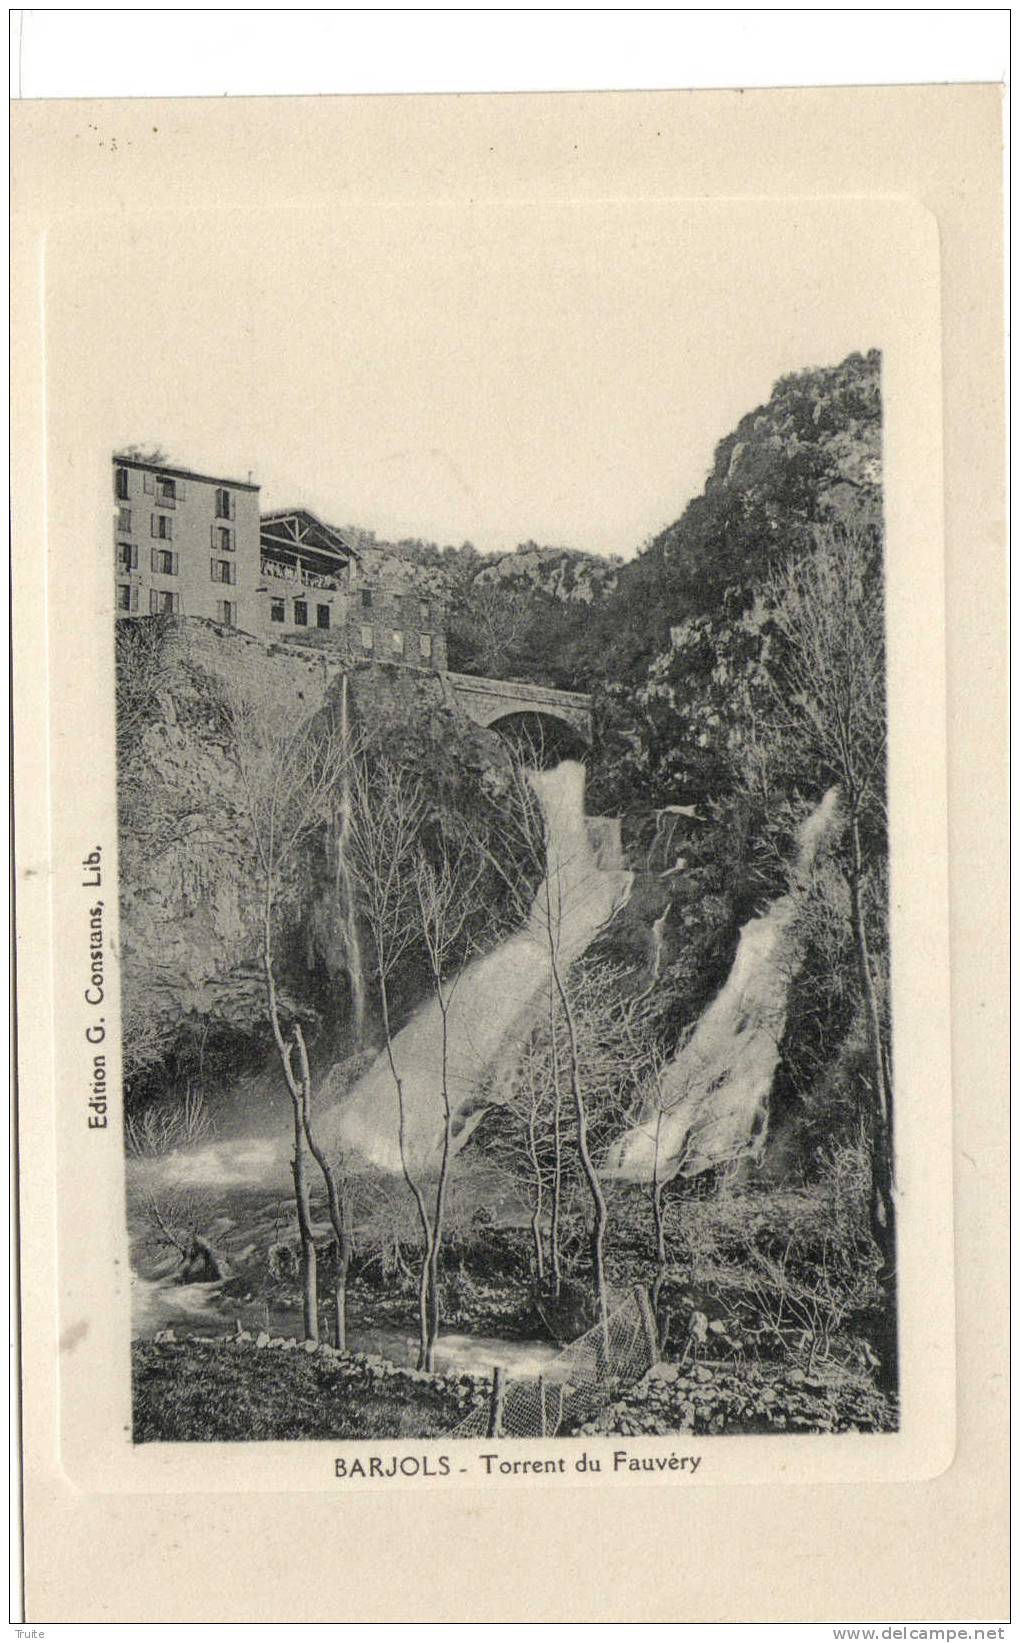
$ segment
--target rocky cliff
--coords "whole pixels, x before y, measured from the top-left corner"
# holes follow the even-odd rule
[[[327,651],[269,643],[196,618],[172,622],[123,624],[119,635],[121,923],[127,1093],[143,1095],[200,1057],[206,1074],[260,1060],[269,1047],[259,962],[259,893],[244,835],[244,799],[222,709],[225,697],[258,702],[298,724],[336,707],[343,677],[342,664]],[[505,751],[496,735],[477,726],[450,704],[438,674],[382,664],[353,669],[348,683],[355,732],[422,778],[434,813],[485,808],[505,769]],[[347,956],[340,938],[324,841],[313,836],[292,865],[281,894],[283,918],[278,944],[283,1005],[305,1019],[324,1051],[344,1023],[348,1003]]]

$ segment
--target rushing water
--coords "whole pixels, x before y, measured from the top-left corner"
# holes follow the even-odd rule
[[[759,1154],[767,1134],[768,1103],[786,1020],[789,990],[802,959],[797,924],[796,880],[809,874],[820,847],[834,826],[838,805],[837,789],[831,789],[800,828],[793,892],[777,899],[764,914],[742,927],[733,966],[723,988],[701,1017],[689,1039],[664,1073],[632,1128],[612,1148],[605,1173],[618,1179],[643,1182],[695,1175],[708,1168]]]
[[[743,926],[729,976],[635,1120],[609,1151],[606,1177],[638,1182],[688,1175],[760,1152],[766,1138],[769,1098],[785,1024],[790,985],[801,963],[796,880],[807,875],[836,818],[838,797],[833,789],[802,824],[791,892]],[[461,1148],[486,1109],[550,992],[552,951],[563,975],[629,898],[634,875],[623,867],[618,827],[612,822],[584,817],[584,767],[568,760],[550,771],[531,773],[546,824],[547,871],[524,926],[488,954],[467,966],[449,989],[445,1080],[453,1101],[453,1150]],[[393,1039],[393,1063],[402,1085],[405,1159],[419,1172],[435,1166],[443,1135],[443,1019],[438,1003],[429,999]],[[354,1168],[362,1161],[397,1175],[401,1170],[398,1095],[388,1053],[383,1050],[349,1093],[322,1112],[319,1133],[328,1150],[341,1145]],[[285,1176],[288,1148],[280,1141],[236,1142],[204,1147],[175,1159],[175,1180],[195,1186],[262,1181]],[[353,984],[363,1001],[360,959],[349,880],[342,887],[341,905],[350,910],[348,942]]]
[[[524,1037],[549,991],[553,948],[562,974],[628,899],[634,876],[621,866],[601,867],[600,858],[620,862],[618,840],[602,839],[598,856],[593,848],[584,811],[584,767],[568,760],[551,770],[529,776],[542,806],[546,829],[547,876],[539,887],[527,923],[490,953],[468,965],[451,988],[448,1013],[447,1082],[454,1109],[455,1148],[462,1146],[482,1115],[477,1096]],[[443,1018],[437,1001],[424,1003],[394,1039],[393,1060],[403,1088],[405,1154],[418,1167],[428,1167],[437,1157],[442,1138]],[[401,1169],[398,1097],[388,1055],[382,1051],[348,1098],[323,1117],[323,1134],[376,1166],[396,1173]]]
[[[162,1328],[173,1328],[178,1335],[194,1334],[213,1338],[228,1334],[236,1321],[251,1332],[265,1329],[273,1337],[303,1339],[303,1322],[300,1308],[275,1307],[268,1315],[262,1305],[240,1304],[221,1310],[221,1285],[214,1283],[175,1284],[170,1280],[149,1280],[136,1275],[132,1279],[132,1332],[136,1338],[149,1338]],[[444,1331],[436,1347],[435,1371],[486,1374],[499,1364],[516,1376],[546,1375],[552,1381],[568,1369],[560,1348],[542,1340],[506,1340],[498,1337]],[[393,1363],[414,1366],[418,1362],[418,1335],[396,1329],[368,1327],[349,1330],[348,1350],[377,1355]]]

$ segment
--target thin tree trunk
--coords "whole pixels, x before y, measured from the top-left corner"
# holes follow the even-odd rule
[[[334,1344],[339,1351],[347,1351],[347,1290],[350,1267],[353,1255],[353,1241],[347,1233],[337,1248],[337,1273],[334,1285],[335,1325]]]
[[[605,1277],[604,1248],[608,1214],[605,1196],[588,1145],[587,1114],[580,1079],[578,1046],[573,1012],[554,956],[552,969],[564,1014],[568,1033],[571,1087],[577,1125],[579,1157],[593,1203],[593,1222],[591,1248],[596,1297],[604,1352],[608,1358],[608,1305]]]
[[[314,1132],[311,1111],[311,1080],[306,1047],[300,1025],[295,1025],[295,1038],[298,1048],[302,1093],[302,1119],[305,1139],[325,1181],[329,1218],[333,1230],[336,1254],[336,1276],[334,1284],[335,1325],[334,1344],[341,1350],[346,1350],[346,1294],[348,1274],[353,1254],[353,1242],[342,1179],[322,1149]]]
[[[662,1123],[664,1117],[661,1084],[656,1071],[656,1089],[657,1103],[651,1196],[655,1249],[656,1270],[651,1292],[651,1303],[660,1342],[664,1344],[660,1318],[660,1299],[666,1273],[667,1263],[664,1205],[663,1197],[665,1184],[659,1174]]]
[[[317,1290],[317,1258],[310,1211],[310,1192],[305,1167],[304,1101],[301,1087],[293,1072],[291,1047],[284,1038],[279,1016],[272,950],[272,918],[273,902],[271,877],[268,871],[263,916],[263,966],[271,1026],[292,1104],[294,1143],[292,1171],[301,1254],[300,1260],[303,1321],[306,1339],[318,1341]]]
[[[440,1311],[438,1274],[449,1169],[451,1134],[451,1110],[448,1085],[448,1004],[444,999],[441,979],[436,977],[436,990],[442,1018],[442,1068],[441,1077],[444,1114],[443,1144],[428,1254],[428,1330],[424,1368],[430,1372],[434,1369],[434,1355],[439,1333]]]
[[[534,1174],[535,1184],[531,1225],[536,1268],[536,1281],[539,1288],[543,1287],[545,1274],[541,1222],[543,1203],[543,1184],[540,1163],[537,1150],[535,1127],[535,1108],[533,1100],[529,1117],[528,1133],[529,1153]]]
[[[432,1232],[427,1207],[422,1190],[410,1172],[406,1152],[405,1121],[403,1086],[393,1055],[393,1042],[388,1003],[388,991],[385,978],[380,978],[380,999],[387,1056],[398,1099],[398,1141],[402,1173],[415,1202],[423,1237],[423,1252],[420,1265],[418,1291],[419,1343],[418,1370],[425,1368],[428,1353],[429,1331],[428,1287],[428,1256],[432,1240]]]
[[[310,1193],[305,1167],[304,1135],[300,1102],[295,1102],[293,1110],[294,1130],[294,1153],[292,1164],[298,1225],[301,1249],[300,1265],[304,1332],[307,1340],[318,1341],[317,1286],[317,1260],[312,1228],[310,1205]]]
[[[353,1213],[349,1190],[346,1182],[341,1182],[339,1196],[343,1234],[337,1252],[337,1274],[334,1288],[336,1335],[335,1344],[340,1351],[347,1351],[347,1293],[350,1269],[354,1253],[354,1240],[352,1231]]]
[[[663,1183],[656,1179],[653,1185],[652,1199],[656,1252],[656,1271],[651,1292],[651,1302],[657,1325],[659,1324],[661,1294],[664,1282],[667,1264],[665,1238],[665,1227],[663,1209]]]
[[[898,1342],[895,1209],[893,1193],[892,1103],[883,1050],[879,1009],[873,977],[863,909],[863,858],[856,810],[851,821],[851,859],[850,882],[852,917],[859,979],[865,1010],[872,1093],[872,1182],[870,1202],[870,1225],[882,1259],[880,1278],[885,1296],[885,1330],[880,1352],[880,1378],[886,1390],[895,1391],[898,1375]]]
[[[552,1277],[552,1292],[555,1299],[559,1297],[562,1284],[562,1273],[560,1247],[560,1235],[562,1179],[561,1101],[555,1011],[555,993],[550,983],[550,998],[551,1061],[553,1084],[553,1139],[554,1161],[552,1199],[550,1225],[550,1258]]]

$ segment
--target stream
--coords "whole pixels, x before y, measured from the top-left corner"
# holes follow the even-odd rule
[[[229,1334],[235,1319],[253,1333],[267,1328],[270,1335],[301,1339],[303,1331],[301,1308],[274,1307],[267,1323],[263,1305],[233,1303],[227,1313],[217,1307],[222,1287],[219,1283],[177,1284],[168,1280],[150,1280],[135,1275],[132,1279],[132,1331],[135,1339],[147,1339],[163,1328],[214,1338]],[[556,1381],[560,1364],[566,1372],[567,1361],[557,1346],[542,1340],[507,1340],[497,1337],[452,1332],[441,1335],[436,1348],[436,1373],[490,1374],[498,1364],[515,1377],[544,1377]],[[347,1343],[350,1351],[381,1356],[396,1365],[415,1367],[418,1347],[417,1336],[397,1329],[367,1328],[350,1330]]]

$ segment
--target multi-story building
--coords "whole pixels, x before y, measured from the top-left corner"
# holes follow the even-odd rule
[[[133,457],[115,457],[117,612],[121,617],[166,614],[201,617],[271,639],[340,649],[352,660],[388,662],[430,669],[447,667],[442,599],[412,565],[374,550],[360,551],[306,508],[285,509],[259,516],[259,487],[251,482],[215,478]]]
[[[259,616],[257,590],[260,574],[259,487],[249,481],[210,477],[177,467],[162,466],[131,457],[114,457],[116,579],[116,607],[119,615],[177,614],[199,616],[256,632]]]

